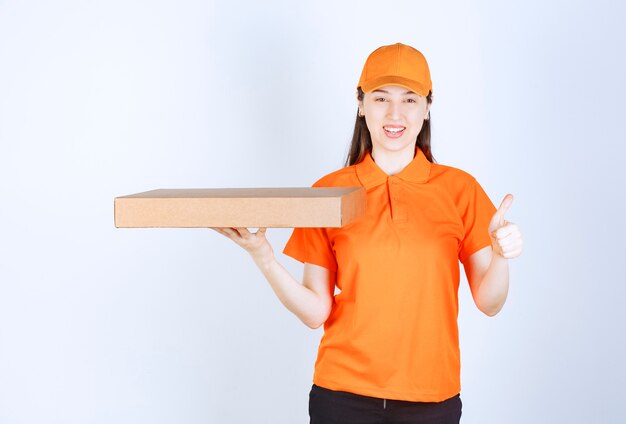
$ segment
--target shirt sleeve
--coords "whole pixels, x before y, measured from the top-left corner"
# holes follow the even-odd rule
[[[464,265],[472,254],[484,247],[491,245],[491,239],[488,232],[489,224],[497,209],[479,183],[472,177],[462,196],[461,208],[460,209],[462,217],[464,229],[464,236],[459,248],[459,259]]]
[[[326,228],[294,228],[291,236],[284,248],[283,253],[303,263],[310,263],[321,266],[330,270],[336,272],[337,268],[336,258],[330,242]]]
[[[332,271],[336,272],[338,267],[335,254],[326,228],[294,228],[291,236],[283,249],[283,253],[303,263],[309,263],[324,267]],[[312,187],[326,186],[326,184],[322,184],[322,178],[313,184]]]

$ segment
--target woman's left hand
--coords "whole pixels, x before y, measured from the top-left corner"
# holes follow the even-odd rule
[[[507,194],[504,198],[500,206],[492,218],[488,229],[492,242],[492,248],[493,252],[507,259],[513,258],[519,256],[522,252],[522,235],[517,225],[504,219],[504,215],[510,206],[513,200],[513,194]]]

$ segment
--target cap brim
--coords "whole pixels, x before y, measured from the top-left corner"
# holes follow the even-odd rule
[[[361,85],[361,89],[366,93],[370,92],[386,85],[395,85],[403,87],[422,96],[427,96],[431,90],[430,84],[428,86],[416,81],[397,76],[382,76],[365,82]]]

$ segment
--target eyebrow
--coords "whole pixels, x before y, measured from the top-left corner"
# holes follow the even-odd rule
[[[380,92],[384,93],[389,94],[389,92],[385,90],[377,89],[372,91],[373,93]],[[402,94],[417,94],[412,91],[409,90]]]

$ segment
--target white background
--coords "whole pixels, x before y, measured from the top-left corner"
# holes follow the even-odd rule
[[[432,141],[435,160],[473,173],[497,207],[508,192],[516,196],[506,218],[521,227],[525,242],[523,256],[510,261],[511,290],[502,313],[491,319],[478,312],[462,279],[461,314],[463,423],[625,423],[623,400],[626,395],[624,279],[624,123],[626,92],[626,10],[619,1],[297,1],[0,1],[0,423],[308,423],[308,395],[321,330],[310,330],[282,306],[245,251],[209,229],[114,229],[113,197],[159,188],[306,186],[343,165],[356,114],[355,88],[366,56],[378,46],[402,41],[421,50],[429,61],[433,78]],[[303,265],[281,254],[291,229],[270,229],[267,234],[281,263],[300,279]]]

